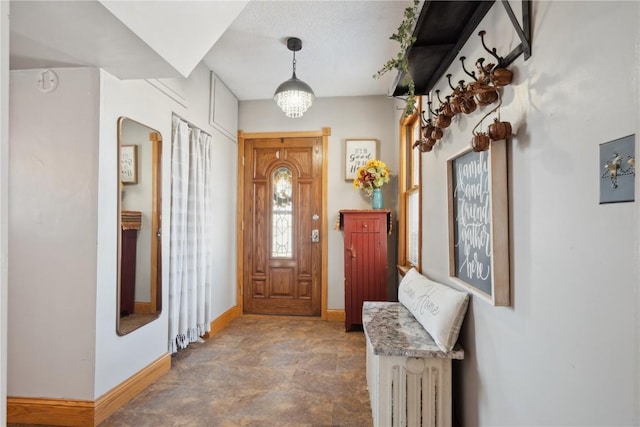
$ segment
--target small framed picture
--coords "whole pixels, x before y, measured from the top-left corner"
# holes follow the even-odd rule
[[[370,160],[377,159],[378,139],[347,139],[345,142],[345,181],[352,181],[356,176],[358,168],[365,165]]]
[[[600,204],[624,202],[633,202],[635,199],[635,135],[630,135],[600,145],[599,177],[600,179]]]
[[[137,165],[137,145],[124,145],[120,147],[120,179],[123,184],[137,184],[138,180]]]

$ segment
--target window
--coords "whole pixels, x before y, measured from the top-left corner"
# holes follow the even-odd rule
[[[398,268],[403,274],[413,266],[420,271],[421,252],[421,154],[418,148],[414,146],[415,142],[422,139],[420,114],[422,102],[418,102],[418,108],[410,117],[402,117],[400,127],[399,204],[399,231]]]
[[[293,217],[292,188],[292,173],[287,167],[279,167],[273,172],[272,178],[272,258],[291,258],[293,251],[292,243]]]

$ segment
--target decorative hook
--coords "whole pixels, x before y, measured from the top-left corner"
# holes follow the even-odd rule
[[[440,97],[440,91],[439,89],[435,91],[438,99],[441,105],[442,103],[443,105],[443,102]]]
[[[462,68],[464,72],[475,80],[477,80],[475,74],[475,72],[470,72],[465,68],[464,61],[466,60],[466,56],[462,56],[458,59],[460,59],[462,66]]]
[[[428,118],[428,120],[425,116],[426,111],[424,110],[423,109],[421,113],[422,123],[423,123],[422,127],[426,127],[425,126],[430,124],[431,122],[431,117]]]
[[[498,63],[497,68],[503,68],[504,60],[504,58],[498,56],[496,52],[496,48],[491,49],[491,50],[487,47],[485,43],[484,38],[486,31],[482,30],[477,34],[481,37],[481,42],[484,49],[496,59]]]
[[[480,78],[482,78],[487,75],[490,70],[491,69],[485,69],[484,64],[485,58],[481,57],[479,58],[478,58],[475,64],[477,69],[480,74]],[[491,65],[489,63],[488,67]]]
[[[451,84],[451,80],[452,74],[447,74],[446,77],[448,79],[448,83],[451,89],[455,91],[456,88]]]
[[[431,114],[431,116],[437,116],[438,114],[433,111],[431,107],[432,103],[430,100],[428,103],[428,107],[429,111]]]
[[[459,83],[459,87],[463,92],[466,91],[465,81],[464,80],[460,80]]]

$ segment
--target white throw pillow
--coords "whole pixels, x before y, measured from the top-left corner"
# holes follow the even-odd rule
[[[445,352],[451,351],[457,340],[464,317],[468,306],[469,296],[466,292],[462,292],[433,281],[422,275],[413,268],[406,273],[399,286],[398,293],[399,301],[405,306],[432,337],[440,349]]]

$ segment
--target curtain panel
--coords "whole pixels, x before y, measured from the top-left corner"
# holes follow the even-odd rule
[[[210,331],[211,313],[213,234],[212,211],[214,184],[212,149],[212,136],[174,115],[173,122],[171,164],[171,212],[170,235],[169,296],[169,352],[173,353],[193,342],[198,341],[202,335]]]

